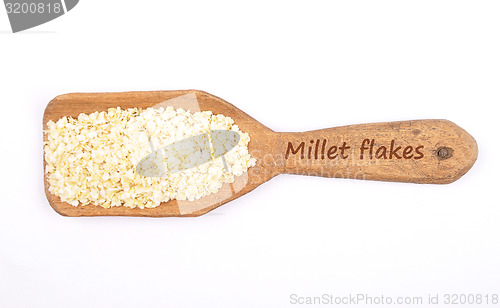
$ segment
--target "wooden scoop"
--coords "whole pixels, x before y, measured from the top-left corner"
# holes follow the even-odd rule
[[[242,131],[250,135],[249,151],[252,157],[257,158],[257,164],[241,176],[235,178],[235,183],[223,185],[219,192],[204,197],[195,201],[182,201],[172,200],[152,209],[133,209],[123,206],[106,209],[96,205],[76,206],[70,205],[48,191],[49,184],[45,174],[44,181],[46,195],[50,204],[59,214],[67,216],[146,216],[155,217],[178,216],[199,216],[249,192],[277,175],[284,173],[384,181],[443,184],[456,181],[470,169],[476,160],[478,152],[477,145],[473,137],[460,127],[447,120],[421,120],[353,125],[298,133],[274,132],[231,104],[222,99],[202,91],[192,90],[177,91],[132,92],[118,93],[76,93],[61,95],[53,99],[46,108],[43,118],[44,131],[49,120],[55,121],[64,116],[76,117],[81,113],[89,114],[96,111],[105,111],[111,107],[132,108],[144,108],[170,105],[192,111],[209,111],[231,117]],[[47,140],[46,133],[43,141]]]

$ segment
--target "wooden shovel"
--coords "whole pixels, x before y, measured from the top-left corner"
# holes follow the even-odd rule
[[[447,120],[420,120],[353,125],[296,133],[274,132],[231,104],[222,99],[202,91],[192,90],[177,91],[130,92],[120,93],[76,93],[61,95],[53,99],[46,108],[43,118],[44,131],[49,120],[55,121],[64,116],[76,117],[81,113],[91,113],[97,111],[104,111],[112,107],[131,108],[135,107],[142,108],[172,105],[176,108],[183,108],[192,112],[209,110],[216,114],[221,114],[231,117],[243,132],[250,134],[249,153],[257,160],[257,164],[241,176],[235,178],[235,183],[223,185],[219,192],[204,197],[195,201],[180,201],[172,200],[152,209],[133,209],[122,206],[106,209],[96,205],[76,206],[70,205],[48,191],[49,184],[45,173],[44,182],[46,195],[50,204],[59,214],[67,216],[143,216],[156,217],[179,216],[199,216],[249,192],[277,175],[284,173],[383,181],[442,184],[454,182],[467,172],[477,159],[478,149],[473,137],[460,127]]]

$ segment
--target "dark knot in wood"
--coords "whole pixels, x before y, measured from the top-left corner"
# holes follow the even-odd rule
[[[439,160],[442,160],[447,159],[453,156],[453,152],[454,152],[452,148],[446,147],[443,146],[443,147],[438,148],[436,153]]]

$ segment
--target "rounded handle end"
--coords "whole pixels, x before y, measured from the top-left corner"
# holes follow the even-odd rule
[[[474,138],[466,131],[451,121],[445,120],[439,120],[439,124],[436,128],[442,131],[440,133],[443,137],[434,147],[432,151],[432,156],[436,163],[436,173],[443,176],[435,178],[435,183],[439,183],[446,184],[451,183],[457,180],[470,170],[476,161],[478,156],[478,145]]]

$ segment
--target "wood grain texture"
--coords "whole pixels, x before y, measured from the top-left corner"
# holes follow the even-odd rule
[[[45,193],[50,204],[59,214],[66,216],[145,216],[149,217],[188,216],[199,216],[249,192],[279,174],[286,173],[373,180],[421,183],[450,183],[458,179],[470,169],[476,160],[478,151],[475,140],[465,131],[453,123],[445,120],[423,120],[355,125],[332,128],[301,133],[277,133],[266,127],[231,104],[222,99],[202,91],[193,90],[173,91],[128,92],[120,93],[76,93],[61,95],[53,99],[46,108],[43,118],[43,129],[47,129],[46,123],[50,120],[56,121],[63,116],[77,117],[81,113],[88,114],[97,111],[104,111],[111,107],[132,108],[148,108],[164,103],[193,111],[192,101],[177,99],[194,94],[201,111],[209,110],[216,114],[221,114],[231,117],[242,131],[250,134],[249,153],[257,159],[257,164],[241,176],[236,178],[232,185],[225,184],[218,193],[209,195],[193,202],[172,200],[152,209],[133,209],[122,206],[108,209],[92,205],[74,207],[49,192],[47,175],[44,176]],[[48,138],[43,134],[44,142]]]
[[[456,181],[470,169],[476,160],[478,152],[475,140],[464,130],[452,122],[445,120],[415,120],[409,121],[353,125],[301,133],[286,133],[281,136],[282,142],[281,148],[286,148],[289,141],[296,145],[304,142],[313,145],[312,154],[315,154],[316,140],[320,140],[319,149],[326,143],[324,154],[328,153],[329,146],[337,146],[337,151],[332,156],[338,155],[333,159],[322,158],[320,152],[317,159],[311,154],[311,158],[301,159],[299,155],[290,155],[286,162],[285,172],[290,173],[321,176],[370,180],[402,182],[444,184]],[[346,147],[343,158],[339,150],[345,142]]]

